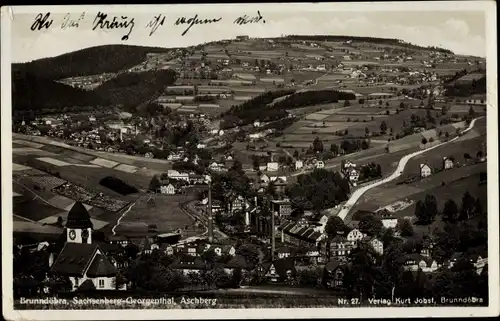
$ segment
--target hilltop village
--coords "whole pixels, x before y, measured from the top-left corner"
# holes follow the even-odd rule
[[[486,136],[486,63],[484,58],[456,55],[447,49],[417,46],[399,40],[340,36],[293,36],[269,39],[242,37],[178,49],[114,46],[95,47],[56,57],[13,66],[13,165],[14,289],[18,297],[65,293],[116,292],[197,292],[220,289],[295,291],[308,294],[314,288],[335,303],[337,297],[368,298],[474,296],[486,299],[488,291]],[[83,58],[102,57],[97,65],[86,69],[76,62]],[[26,86],[36,86],[40,90],[24,92]]]

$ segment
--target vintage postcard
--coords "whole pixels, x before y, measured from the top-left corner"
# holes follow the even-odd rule
[[[499,314],[499,253],[496,5],[493,1],[405,2],[158,5],[47,6],[1,7],[2,230],[3,315],[7,320],[302,318],[492,316]]]

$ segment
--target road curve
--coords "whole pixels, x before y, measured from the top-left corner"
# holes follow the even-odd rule
[[[410,159],[418,155],[422,154],[426,152],[457,140],[461,136],[457,136],[452,139],[448,141],[432,146],[432,147],[415,152],[406,155],[401,158],[395,171],[389,176],[381,180],[377,181],[372,184],[361,187],[354,192],[338,214],[338,215],[343,221],[347,215],[352,207],[366,191],[381,185],[389,182],[397,178],[401,175]],[[461,133],[463,134],[469,131],[473,128],[476,121],[483,117],[479,117],[472,120],[468,128],[464,129]]]

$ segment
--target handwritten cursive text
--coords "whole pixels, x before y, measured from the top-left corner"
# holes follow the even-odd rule
[[[99,27],[101,29],[124,29],[129,28],[129,32],[120,39],[123,40],[128,40],[131,33],[135,24],[134,22],[134,18],[129,19],[127,16],[123,16],[119,17],[114,16],[111,22],[108,18],[107,19],[108,15],[104,13],[98,12],[94,20],[92,31]]]
[[[50,12],[48,13],[46,13],[43,17],[42,13],[40,13],[36,16],[35,20],[30,29],[33,31],[38,30],[38,31],[43,29],[43,28],[47,29],[52,25],[53,21],[52,19],[48,20],[50,16]]]
[[[151,29],[149,35],[152,36],[157,30],[161,25],[162,27],[165,21],[166,17],[167,16],[162,16],[162,14],[157,15],[159,16],[154,16],[152,20],[146,25],[146,28],[150,28]]]
[[[66,14],[61,25],[61,29],[74,28],[78,28],[79,26],[79,22],[83,20],[85,16],[85,12],[83,12],[77,20],[75,20],[72,18],[70,13]]]
[[[250,17],[246,15],[241,16],[236,19],[235,18],[234,24],[243,25],[251,23],[257,23],[259,22],[266,23],[261,14],[260,11],[257,11],[258,16]]]
[[[222,20],[222,17],[218,18],[206,19],[198,19],[198,14],[195,14],[195,16],[191,18],[189,18],[181,17],[176,20],[175,25],[182,25],[186,24],[189,25],[184,31],[181,36],[183,36],[190,30],[193,25],[206,24],[211,24],[216,23]]]

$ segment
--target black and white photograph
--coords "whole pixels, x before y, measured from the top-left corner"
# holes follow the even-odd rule
[[[496,3],[492,1],[359,2],[136,5],[25,6],[1,7],[2,235],[3,315],[6,320],[141,319],[218,319],[428,316],[494,316],[499,314],[498,110],[497,102]]]

